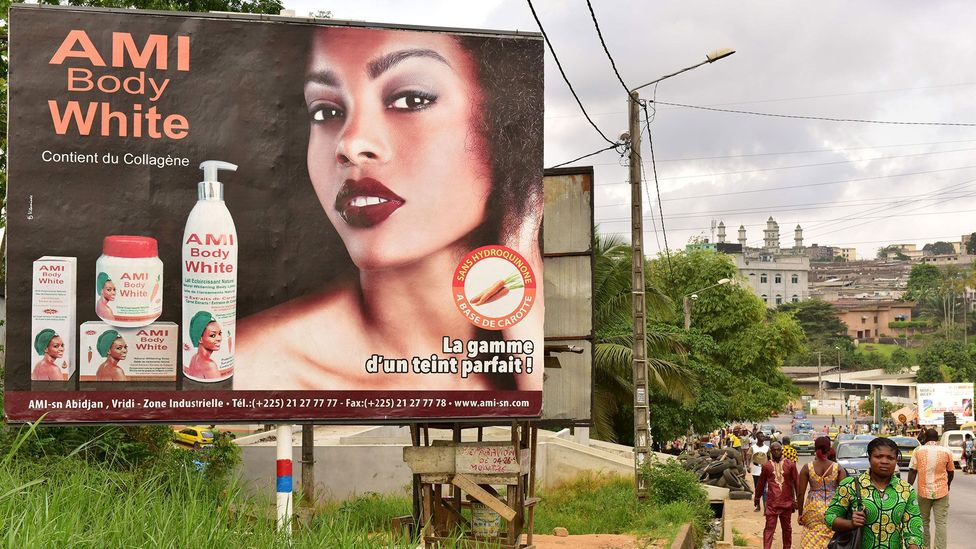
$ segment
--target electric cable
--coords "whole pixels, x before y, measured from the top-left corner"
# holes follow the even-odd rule
[[[863,119],[842,118],[802,115],[793,115],[769,113],[712,107],[660,101],[655,102],[662,105],[709,111],[777,118],[796,119],[823,121],[858,123],[886,125],[925,126],[956,127],[976,127],[976,123],[960,122],[922,122],[900,121],[887,121]]]
[[[663,210],[663,204],[661,200],[660,190],[654,154],[653,143],[650,127],[650,117],[647,110],[647,101],[641,101],[645,117],[645,126],[649,145],[649,149],[656,193],[662,234],[664,239],[665,249],[669,271],[672,281],[674,281],[674,274],[669,247]],[[638,160],[642,161],[639,156]]]
[[[628,97],[630,96],[630,90],[623,80],[618,70],[605,42],[590,0],[586,0],[587,5],[595,28],[604,51],[618,80],[624,89]]]
[[[566,74],[545,31],[537,15],[531,0],[526,0],[534,19],[538,26],[541,33],[556,64],[558,69],[582,112],[588,122],[607,143],[615,146],[617,143],[609,139],[592,120],[583,105]]]
[[[598,150],[591,153],[586,154],[571,160],[552,166],[547,169],[553,169],[561,167],[575,162],[601,153],[611,149],[617,149],[620,144],[614,144],[607,147]]]

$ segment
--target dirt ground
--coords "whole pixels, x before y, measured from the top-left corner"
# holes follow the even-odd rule
[[[762,547],[762,536],[765,523],[765,518],[763,512],[755,512],[752,502],[747,500],[727,500],[726,505],[726,519],[732,526],[748,543],[748,547]],[[792,523],[793,535],[792,547],[799,548],[802,535],[802,528],[797,522],[797,517],[794,512]],[[773,542],[773,548],[782,547],[782,533],[778,522]]]
[[[601,534],[585,535],[573,535],[562,537],[535,534],[532,541],[538,549],[563,549],[567,548],[580,549],[632,549],[659,548],[668,546],[666,540],[655,540],[649,543],[643,542],[634,536],[630,535]]]

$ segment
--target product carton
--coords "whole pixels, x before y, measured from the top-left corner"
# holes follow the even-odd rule
[[[32,362],[31,379],[35,381],[66,381],[72,377],[76,368],[73,358],[76,354],[76,343],[77,257],[66,257],[44,256],[33,262],[32,295],[31,349]]]
[[[137,328],[114,327],[104,322],[90,321],[82,324],[80,331],[80,381],[176,381],[179,326],[174,322],[159,322]]]

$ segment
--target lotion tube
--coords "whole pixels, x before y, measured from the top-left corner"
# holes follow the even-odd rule
[[[229,163],[211,160],[202,162],[200,167],[204,172],[204,180],[198,184],[198,201],[190,213],[184,230],[182,252],[182,363],[184,376],[198,382],[216,382],[225,380],[233,376],[234,358],[232,338],[236,332],[237,274],[238,245],[235,224],[224,200],[223,184],[217,179],[217,170],[236,170],[237,166]]]

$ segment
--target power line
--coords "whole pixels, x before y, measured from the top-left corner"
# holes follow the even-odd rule
[[[592,6],[590,0],[586,1],[595,28],[604,51],[609,59],[612,69],[618,80],[624,89],[625,92],[629,97],[630,93],[630,89],[624,82],[616,67],[614,60],[611,55],[605,42]]]
[[[618,144],[614,144],[609,146],[573,159],[550,167],[549,169],[559,168],[559,167],[567,165],[583,159],[589,157],[593,156],[611,149],[617,149]]]
[[[822,121],[843,122],[890,125],[923,126],[943,126],[966,127],[976,127],[976,123],[950,122],[921,122],[899,121],[886,121],[862,119],[826,117],[816,116],[779,114],[712,107],[669,102],[657,101],[657,104],[700,110],[757,116],[777,118],[812,120]]]
[[[669,268],[669,272],[673,281],[674,276],[667,236],[663,211],[663,204],[661,198],[658,177],[654,155],[653,142],[650,127],[650,117],[647,110],[647,101],[641,101],[640,104],[643,109],[645,117],[645,124],[651,158],[651,162],[658,205],[660,222],[665,244],[665,250]],[[642,158],[639,159],[642,164]]]
[[[862,159],[854,159],[824,162],[795,165],[761,168],[746,170],[724,172],[704,173],[688,175],[663,177],[660,179],[667,180],[701,178],[741,174],[781,170],[805,168],[873,161],[921,156],[947,153],[966,152],[976,150],[976,148],[965,148],[940,151],[929,151],[918,153],[912,153],[901,155],[893,155]]]
[[[537,15],[531,0],[526,0],[534,19],[538,26],[540,31],[559,70],[564,80],[576,101],[580,109],[588,122],[599,134],[607,143],[615,146],[617,143],[609,139],[592,120],[586,111],[580,99],[574,89],[564,70],[544,29]]]
[[[768,103],[828,98],[835,97],[843,97],[861,95],[867,95],[881,93],[888,93],[902,91],[915,91],[919,90],[969,86],[976,85],[976,81],[971,83],[944,84],[903,88],[898,88],[875,90],[868,90],[856,92],[846,92],[831,94],[824,94],[812,96],[799,96],[780,98],[728,102],[722,103],[712,103],[705,106],[712,107]],[[626,111],[612,111],[610,112],[602,112],[594,114],[594,116],[606,116],[624,114]],[[549,115],[545,118],[567,118],[580,116],[577,114],[568,114],[561,114]]]

